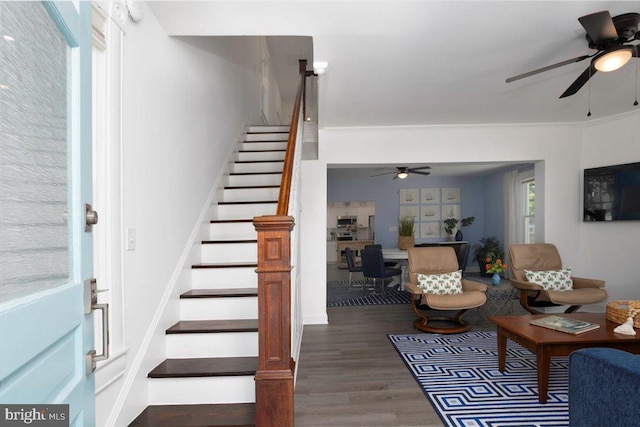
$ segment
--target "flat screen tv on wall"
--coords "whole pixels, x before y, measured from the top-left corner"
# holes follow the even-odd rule
[[[584,207],[583,222],[600,221],[640,220],[640,162],[594,168],[584,169]]]

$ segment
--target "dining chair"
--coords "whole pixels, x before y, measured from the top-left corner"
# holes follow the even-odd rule
[[[355,272],[362,272],[363,270],[362,266],[357,266],[354,257],[353,252],[348,246],[345,250],[345,257],[347,265],[349,272],[349,282],[348,284],[349,288],[352,288],[352,274]],[[353,284],[353,288],[362,288],[362,283]]]
[[[373,279],[373,290],[375,291],[377,287],[377,281],[382,280],[382,288],[381,293],[384,293],[384,286],[387,279],[397,275],[398,276],[402,275],[402,270],[397,268],[390,268],[385,266],[381,248],[370,248],[361,250],[361,255],[363,274],[367,281],[365,287],[369,282],[369,280]]]

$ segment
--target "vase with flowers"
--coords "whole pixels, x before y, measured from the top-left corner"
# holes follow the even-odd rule
[[[507,264],[502,262],[500,258],[494,260],[490,257],[485,258],[486,266],[486,272],[492,274],[492,282],[494,286],[499,286],[501,279],[500,274],[507,269]]]

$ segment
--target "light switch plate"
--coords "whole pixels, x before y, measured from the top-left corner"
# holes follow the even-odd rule
[[[127,228],[126,237],[126,250],[129,251],[135,251],[136,247],[136,229],[134,228]]]

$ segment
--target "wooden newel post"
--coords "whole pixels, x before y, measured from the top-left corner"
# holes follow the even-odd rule
[[[285,427],[294,425],[293,396],[293,381],[294,363],[291,357],[291,297],[290,286],[291,282],[290,235],[294,225],[294,217],[274,215],[255,217],[253,223],[258,235],[258,265],[257,269],[258,281],[259,351],[258,369],[255,376],[256,386],[256,426],[265,427]]]

